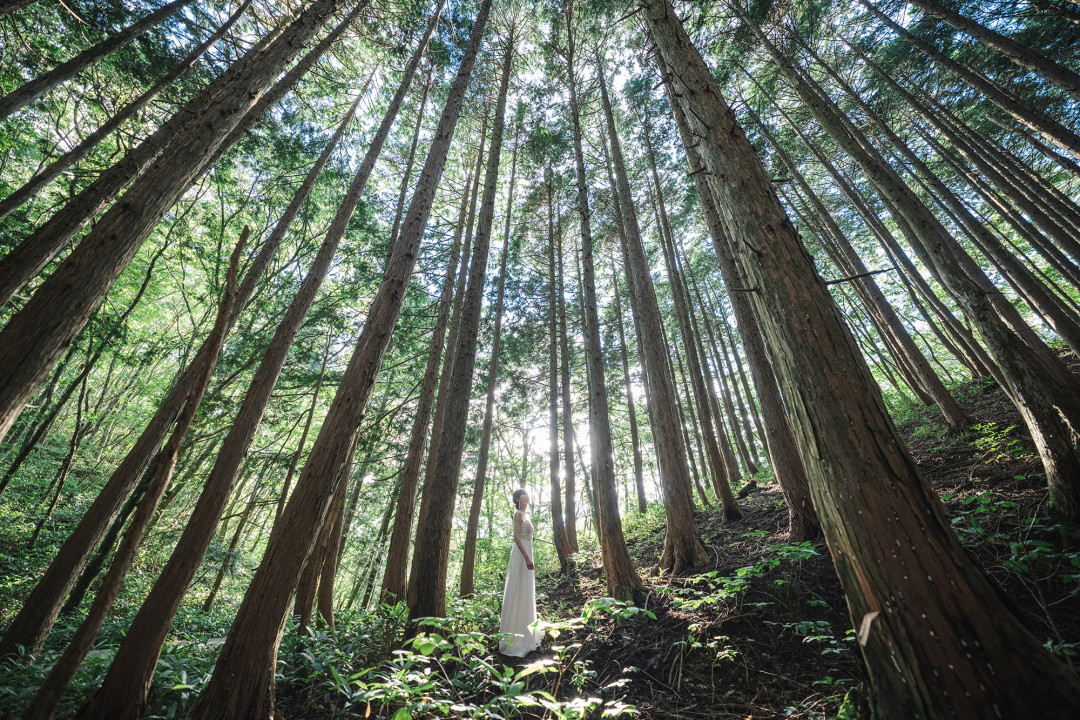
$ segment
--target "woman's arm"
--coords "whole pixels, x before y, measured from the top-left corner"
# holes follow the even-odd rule
[[[535,569],[532,560],[526,552],[520,538],[520,532],[523,522],[523,515],[519,512],[515,512],[514,517],[514,529],[513,536],[514,542],[519,550],[525,558],[527,568],[531,570]]]

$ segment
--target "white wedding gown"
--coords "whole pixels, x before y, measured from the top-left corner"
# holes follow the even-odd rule
[[[499,649],[502,654],[514,657],[522,657],[540,646],[544,633],[541,629],[530,630],[528,626],[536,621],[535,582],[535,571],[527,569],[525,557],[515,543],[512,547],[506,578],[501,615],[500,632],[508,635],[499,640]],[[516,509],[515,520],[520,513],[522,520],[519,538],[528,555],[532,558],[533,527],[528,515]]]

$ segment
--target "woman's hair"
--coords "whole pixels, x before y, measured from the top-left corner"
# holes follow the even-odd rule
[[[527,493],[524,489],[517,489],[513,494],[512,498],[515,509],[519,509],[518,507],[518,503],[520,496]]]

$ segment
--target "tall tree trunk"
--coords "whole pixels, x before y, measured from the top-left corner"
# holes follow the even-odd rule
[[[824,285],[781,206],[768,175],[667,0],[644,0],[644,15],[652,39],[671,72],[665,75],[698,143],[735,256],[746,277],[800,447],[810,471],[812,493],[841,580],[880,712],[884,718],[937,717],[944,707],[956,717],[1023,716],[1068,717],[1080,698],[1080,684],[1075,673],[1058,660],[1012,615],[965,554],[949,524],[939,499],[927,486],[892,423],[875,384]]]
[[[628,417],[631,439],[637,506],[639,514],[644,514],[647,509],[643,473],[643,463],[629,364],[628,352],[624,329],[624,323],[621,300],[621,291],[618,280],[618,274],[612,259],[613,296],[616,322],[618,331],[628,411]]]
[[[83,566],[146,467],[157,454],[191,390],[199,369],[211,352],[210,338],[206,338],[190,363],[180,374],[131,449],[118,466],[53,560],[0,641],[0,657],[12,653],[19,644],[36,653],[51,630],[60,606]],[[226,323],[226,335],[233,328],[242,308],[251,298],[263,273],[270,264],[291,222],[306,200],[319,173],[329,160],[333,149],[348,123],[343,122],[332,140],[311,169],[273,231],[253,259],[241,284]],[[163,507],[169,502],[167,495]]]
[[[626,546],[619,514],[604,363],[602,351],[595,274],[593,241],[588,193],[588,180],[585,167],[577,79],[574,13],[574,0],[566,0],[563,9],[567,38],[564,57],[566,68],[576,170],[577,202],[581,240],[581,283],[584,314],[582,321],[588,396],[589,429],[594,495],[594,512],[608,594],[622,601],[637,603],[644,599],[644,586],[633,564]],[[568,488],[568,514],[571,495]]]
[[[464,245],[464,251],[455,292],[451,323],[446,342],[446,354],[440,376],[427,452],[427,460],[417,521],[418,528],[425,524],[430,498],[426,490],[433,481],[440,442],[442,437],[457,350],[473,245],[474,224],[484,168],[489,106],[484,106],[480,146],[469,208]],[[418,581],[417,566],[419,559],[414,552],[410,565],[406,596],[409,606],[415,602]],[[407,555],[407,544],[402,552]]]
[[[300,574],[328,513],[353,432],[359,427],[394,326],[401,309],[444,166],[492,2],[487,0],[481,4],[468,45],[450,91],[397,242],[391,250],[380,287],[371,305],[354,352],[294,492],[271,537],[216,664],[213,677],[200,696],[192,713],[195,720],[269,716],[273,711],[274,684],[277,650],[290,602]]]
[[[571,392],[570,355],[570,346],[565,295],[565,267],[563,258],[562,229],[561,212],[557,207],[555,211],[556,219],[555,237],[558,275],[557,290],[557,304],[559,327],[560,373],[564,467],[564,480],[567,496],[576,495],[570,490],[576,487],[576,480],[574,454],[574,441],[573,408]],[[577,517],[575,511],[572,515],[567,512],[564,516],[563,526],[567,539],[568,554],[575,554],[578,550],[575,542]],[[575,531],[571,537],[571,527]]]
[[[0,332],[0,436],[6,433],[36,387],[105,296],[112,285],[167,210],[198,177],[203,168],[201,160],[213,152],[262,95],[267,84],[297,55],[301,48],[343,4],[345,0],[319,0],[304,11],[240,76],[225,85],[206,110],[178,135],[172,147],[186,151],[166,153],[151,165],[98,221],[79,244]]]
[[[219,305],[216,320],[210,334],[212,351],[208,354],[181,412],[173,432],[162,451],[156,473],[146,488],[128,528],[120,543],[91,607],[63,653],[38,691],[24,717],[35,720],[49,720],[53,716],[60,701],[90,650],[121,588],[152,518],[155,509],[171,477],[185,436],[194,419],[209,382],[224,340],[228,317],[237,294],[237,271],[242,251],[250,230],[245,226],[230,258],[224,293]]]
[[[512,154],[511,171],[499,274],[496,304],[494,314],[494,325],[488,374],[485,413],[481,433],[481,441],[477,458],[477,467],[467,524],[463,555],[459,593],[462,598],[472,597],[474,590],[474,572],[477,536],[486,478],[491,439],[491,430],[494,418],[496,385],[498,380],[498,356],[500,345],[510,243],[510,234],[514,208],[513,201],[517,162],[517,142]]]
[[[406,68],[400,84],[326,233],[310,269],[279,324],[254,375],[189,521],[169,560],[132,624],[100,689],[86,709],[86,717],[105,717],[119,707],[130,708],[132,719],[145,707],[157,660],[166,637],[168,625],[163,619],[172,620],[206,550],[244,459],[260,424],[289,352],[328,271],[403,101],[437,20],[439,7]],[[332,477],[326,484],[337,486],[346,480]]]
[[[119,110],[97,129],[88,135],[74,147],[39,171],[28,181],[0,201],[0,220],[30,199],[42,188],[86,155],[125,121],[135,115],[166,88],[192,68],[203,54],[227,32],[251,5],[252,0],[244,0],[233,14],[214,32],[152,86]]]
[[[552,534],[561,570],[565,571],[568,567],[572,551],[565,530],[561,500],[562,494],[559,476],[560,472],[558,407],[559,401],[559,379],[558,348],[560,339],[557,320],[558,308],[564,299],[557,297],[557,288],[562,286],[557,274],[555,255],[556,240],[554,216],[555,209],[550,168],[545,168],[545,186],[547,194],[548,226],[548,258],[549,276],[548,281],[549,371],[549,473],[551,493],[550,509],[552,521]]]
[[[655,160],[648,117],[642,127],[656,200],[660,242],[666,266],[693,391],[687,390],[687,401],[696,403],[699,422],[712,473],[713,486],[717,497],[724,502],[725,516],[741,516],[730,486],[731,482],[741,479],[738,466],[726,435],[723,431],[723,420],[718,411],[715,416],[717,426],[715,430],[709,399],[715,400],[712,379],[707,377],[707,365],[704,354],[700,352],[697,333],[692,317],[692,306],[679,263],[676,258],[674,235],[669,221]],[[741,444],[741,436],[733,412],[729,412],[729,420],[748,468],[753,465]],[[726,385],[722,385],[726,403],[730,407]]]
[[[413,571],[417,579],[415,597],[410,597],[409,619],[412,624],[423,617],[444,617],[445,611],[447,574],[451,531],[461,467],[475,364],[481,310],[494,213],[505,122],[504,118],[515,45],[515,29],[511,26],[503,53],[500,81],[477,224],[475,245],[469,273],[469,280],[462,308],[454,362],[447,398],[446,411],[432,478],[424,489],[428,505],[423,524],[418,525],[414,550],[415,561]]]
[[[472,194],[470,190],[472,176],[480,172],[482,157],[466,176],[455,233],[440,295],[438,314],[430,347],[402,474],[387,555],[380,596],[380,603],[393,605],[405,599],[409,547],[417,488],[438,381],[451,305],[454,298],[454,282],[458,269],[467,208]]]
[[[679,402],[682,431],[687,450],[687,456],[691,477],[702,504],[706,507],[712,507],[701,481],[701,474],[710,472],[710,466],[704,455],[704,450],[697,416],[694,409],[692,398],[693,394],[688,383],[682,357],[675,345],[670,345],[671,353],[674,357],[671,369],[678,374],[673,380],[677,386],[680,380],[686,403]],[[701,472],[698,471],[698,465],[694,458],[695,440],[697,441],[698,458],[701,466]],[[723,480],[727,480],[727,469],[724,462],[728,457],[721,461]],[[720,491],[714,490],[716,497],[720,499]],[[718,480],[712,482],[719,484]]]
[[[677,575],[686,567],[707,564],[709,556],[697,533],[693,519],[693,504],[686,460],[689,449],[683,438],[677,403],[677,394],[669,368],[660,313],[642,240],[613,113],[607,91],[605,72],[601,66],[599,74],[600,86],[626,241],[626,263],[630,279],[632,304],[636,323],[641,331],[641,350],[649,380],[648,408],[653,420],[653,439],[659,463],[667,524],[664,547],[658,566]],[[725,520],[741,518],[741,512],[732,497],[732,503],[725,502]]]
[[[112,51],[122,47],[193,2],[193,0],[176,0],[163,6],[101,42],[94,45],[49,71],[0,98],[0,121],[28,103],[38,98],[61,83],[69,79]]]

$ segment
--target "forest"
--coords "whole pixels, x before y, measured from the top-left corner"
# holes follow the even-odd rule
[[[442,718],[1071,719],[1080,713],[1080,3],[1050,0],[0,0],[0,718],[35,720]],[[531,494],[539,648],[521,659],[500,654],[500,609],[515,541],[513,492]]]

